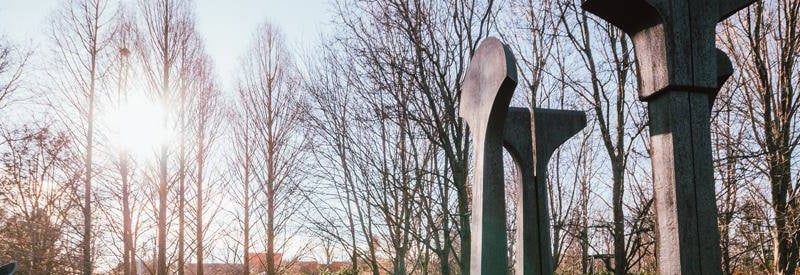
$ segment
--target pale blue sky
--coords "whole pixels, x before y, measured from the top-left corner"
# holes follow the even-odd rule
[[[244,52],[250,42],[253,33],[261,23],[268,21],[282,29],[290,49],[306,49],[318,43],[319,34],[325,32],[330,24],[329,0],[194,0],[198,31],[205,41],[207,52],[213,57],[217,74],[226,92],[230,92],[233,85],[238,59]],[[48,27],[48,17],[66,0],[0,0],[0,36],[4,36],[12,42],[25,48],[35,50],[40,53],[49,51],[47,31]],[[112,257],[106,262],[100,261],[97,265],[102,270],[107,270],[114,261]],[[30,112],[22,109],[17,112],[10,111],[6,113],[17,114],[21,117],[31,117]],[[134,3],[139,0],[122,0],[123,2]],[[293,52],[302,55],[302,50]],[[42,108],[33,107],[35,112]],[[34,78],[38,77],[34,71]]]
[[[207,49],[216,62],[218,72],[227,86],[231,85],[228,80],[235,71],[237,59],[244,51],[258,25],[268,20],[282,29],[290,46],[301,47],[315,42],[319,32],[324,31],[329,19],[329,5],[327,0],[196,0],[198,30],[206,37]]]
[[[330,20],[330,5],[328,0],[195,0],[197,24],[198,31],[205,39],[208,51],[214,60],[217,71],[224,85],[230,87],[238,56],[242,54],[250,40],[251,35],[258,25],[268,20],[282,29],[290,46],[310,45],[316,42],[319,33],[324,31]],[[0,0],[0,35],[4,35],[14,42],[31,46],[41,45],[47,38],[44,31],[47,27],[47,18],[63,0]],[[129,0],[122,0],[126,2],[136,2]]]

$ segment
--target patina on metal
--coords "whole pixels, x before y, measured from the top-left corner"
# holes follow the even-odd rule
[[[553,274],[554,266],[551,248],[547,178],[547,168],[550,158],[558,147],[586,126],[585,112],[534,108],[532,121],[530,109],[511,107],[507,115],[503,137],[504,146],[513,159],[520,174],[520,180],[517,184],[517,189],[522,193],[516,202],[516,206],[518,220],[516,224],[516,250],[515,274],[533,275],[544,274]]]
[[[16,262],[10,262],[0,266],[0,275],[13,275],[16,269]]]
[[[542,109],[534,109],[532,119],[530,110],[523,108],[509,108],[509,104],[517,83],[515,60],[508,47],[498,39],[490,37],[484,40],[474,54],[467,70],[462,86],[460,114],[468,124],[472,133],[474,158],[474,178],[472,186],[472,233],[470,267],[471,274],[505,274],[509,271],[506,226],[504,174],[502,150],[506,148],[514,160],[521,174],[519,185],[522,195],[516,203],[520,220],[517,224],[517,254],[519,258],[514,268],[518,274],[552,274],[553,270],[547,197],[547,163],[556,148],[585,126],[586,118],[583,112]]]
[[[585,0],[582,5],[583,9],[598,16],[620,28],[631,37],[634,45],[640,79],[639,99],[648,102],[648,108],[657,228],[657,257],[659,274],[721,274],[716,206],[710,136],[710,109],[721,86],[732,73],[732,67],[727,55],[715,48],[715,28],[718,23],[750,4],[754,0]]]
[[[471,243],[470,271],[472,275],[487,274],[506,274],[508,269],[507,243],[502,150],[503,127],[510,102],[517,83],[516,64],[509,48],[496,38],[490,37],[484,40],[476,50],[469,64],[462,85],[462,91],[460,103],[460,115],[468,124],[472,133],[474,165],[474,176],[472,184]]]

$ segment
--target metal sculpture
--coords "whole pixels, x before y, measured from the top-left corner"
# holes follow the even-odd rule
[[[472,236],[470,266],[471,274],[503,274],[508,272],[506,222],[502,149],[506,146],[519,168],[523,179],[518,183],[523,196],[516,202],[521,220],[518,224],[518,245],[517,252],[520,259],[514,268],[520,274],[549,274],[553,272],[552,254],[550,248],[549,223],[546,178],[547,162],[556,148],[585,126],[585,114],[581,112],[540,109],[534,109],[532,119],[530,110],[522,108],[509,108],[510,101],[517,83],[516,63],[508,47],[497,39],[491,37],[484,40],[475,52],[469,65],[462,86],[460,114],[470,126],[474,147],[474,168],[472,218]]]
[[[0,266],[0,275],[13,275],[16,269],[16,262],[10,262]]]
[[[640,79],[640,100],[648,102],[649,127],[651,136],[653,180],[657,218],[657,256],[659,274],[721,274],[718,231],[710,136],[710,108],[722,84],[732,74],[732,67],[726,55],[715,47],[715,25],[749,4],[754,0],[584,0],[582,9],[594,14],[620,28],[630,36],[634,44]]]
[[[519,219],[517,223],[516,250],[515,274],[533,275],[538,274],[553,274],[554,266],[551,249],[549,216],[548,205],[547,168],[550,158],[558,147],[586,126],[585,112],[534,108],[532,122],[530,109],[524,108],[515,108],[511,107],[507,116],[503,136],[504,146],[514,160],[520,173],[520,181],[516,186],[522,193],[516,203],[517,215]]]

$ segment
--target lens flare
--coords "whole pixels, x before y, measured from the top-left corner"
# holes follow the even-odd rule
[[[164,125],[164,120],[167,115],[167,113],[157,101],[140,96],[131,96],[117,109],[111,111],[111,127],[116,130],[114,139],[117,146],[120,150],[127,152],[138,158],[151,158],[161,145],[169,140],[170,136],[170,131]]]

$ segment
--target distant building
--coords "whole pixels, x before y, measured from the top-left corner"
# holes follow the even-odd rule
[[[238,275],[243,273],[244,269],[243,264],[212,263],[204,263],[203,268],[204,274],[211,275]],[[197,269],[197,265],[194,263],[189,263],[184,266],[184,271],[186,275],[194,275]]]
[[[291,273],[306,274],[315,274],[319,273],[322,267],[318,262],[314,260],[309,260],[311,261],[299,261],[293,264],[291,268],[290,269]]]
[[[265,272],[267,269],[267,252],[262,252],[260,253],[249,253],[248,256],[249,263],[249,267],[251,274],[259,274]],[[277,268],[281,265],[282,261],[282,253],[274,253],[272,261],[275,267]]]

